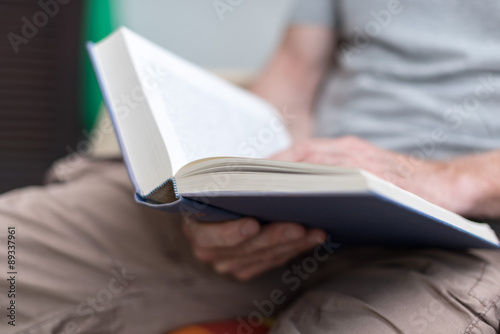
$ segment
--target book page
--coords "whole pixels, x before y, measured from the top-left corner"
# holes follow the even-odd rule
[[[144,92],[128,52],[127,46],[119,31],[96,45],[89,44],[89,52],[99,80],[105,101],[115,128],[115,132],[121,147],[124,159],[136,192],[142,196],[146,195],[170,178],[173,174],[168,153],[154,117],[150,111],[149,103],[145,98]]]
[[[265,158],[288,147],[291,141],[282,118],[276,110],[266,103],[246,92],[229,84],[205,71],[160,48],[139,36],[127,30],[123,30],[128,47],[148,102],[168,151],[174,174],[190,162],[200,159],[221,156],[227,156],[253,158]]]

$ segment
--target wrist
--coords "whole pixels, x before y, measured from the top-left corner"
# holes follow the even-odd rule
[[[468,175],[458,172],[456,165],[449,161],[427,161],[419,165],[411,176],[405,179],[403,188],[413,193],[434,204],[461,215],[468,216],[472,209],[475,201],[475,195],[470,192],[470,184],[473,182]]]
[[[449,196],[449,202],[453,202],[452,204],[453,210],[463,216],[478,219],[490,219],[499,217],[500,213],[494,202],[498,200],[498,195],[495,187],[495,183],[478,171],[479,167],[477,161],[468,159],[459,159],[452,161],[446,162],[443,171],[443,181],[447,184],[450,189]]]

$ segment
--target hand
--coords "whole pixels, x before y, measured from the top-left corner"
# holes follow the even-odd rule
[[[360,168],[388,181],[429,201],[460,214],[467,214],[471,212],[471,200],[468,192],[457,192],[457,182],[468,182],[462,178],[458,181],[456,174],[459,164],[454,162],[440,162],[420,159],[379,148],[357,137],[343,137],[336,139],[313,139],[294,145],[289,149],[274,156],[273,158],[279,160],[299,162],[299,161],[318,164]],[[471,189],[470,184],[459,187],[463,189]]]
[[[306,230],[303,226],[293,223],[274,223],[267,225],[261,225],[253,218],[243,218],[238,220],[216,223],[204,223],[186,220],[184,224],[184,232],[192,243],[195,255],[199,260],[210,263],[217,272],[231,275],[241,280],[248,280],[269,270],[283,265],[296,256],[313,248],[326,241],[326,233],[317,229]]]

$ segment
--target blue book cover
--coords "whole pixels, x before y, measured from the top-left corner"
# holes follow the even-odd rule
[[[499,244],[482,238],[452,224],[421,212],[374,193],[347,194],[331,193],[306,194],[274,193],[250,193],[240,192],[213,195],[207,194],[188,194],[180,195],[177,200],[169,204],[152,204],[146,199],[136,196],[138,202],[156,209],[172,212],[179,212],[199,220],[208,222],[228,220],[245,216],[255,217],[262,222],[298,222],[310,227],[322,228],[329,232],[333,240],[347,246],[429,247],[462,249],[467,248],[500,248]]]

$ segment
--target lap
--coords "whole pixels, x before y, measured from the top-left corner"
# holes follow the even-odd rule
[[[324,261],[327,250],[322,250],[320,260],[312,254],[250,282],[242,283],[216,274],[193,258],[180,226],[180,217],[146,208],[133,202],[133,191],[122,162],[92,162],[81,160],[61,182],[14,191],[0,196],[0,238],[5,239],[7,227],[17,228],[16,327],[7,326],[6,321],[0,322],[0,332],[5,333],[105,333],[158,333],[196,322],[240,318],[244,330],[279,308],[289,306],[280,316],[273,333],[457,333],[494,333],[498,329],[500,289],[500,253],[488,251],[453,252],[434,250],[406,251],[372,250],[365,249],[335,252]],[[1,280],[0,287],[2,299],[9,287],[6,280]],[[288,304],[306,286],[306,291],[292,305]],[[0,263],[6,263],[6,252],[0,252]]]
[[[195,322],[237,317],[252,312],[254,299],[264,297],[271,288],[280,284],[279,276],[273,274],[249,283],[241,283],[217,274],[194,259],[181,230],[181,220],[179,216],[152,210],[133,202],[133,191],[123,164],[118,162],[92,162],[81,159],[63,182],[17,190],[0,196],[0,236],[4,242],[8,227],[16,227],[16,250],[18,255],[16,267],[16,327],[8,326],[4,315],[0,325],[0,333],[77,333],[158,333]],[[0,287],[2,310],[6,305],[3,299],[10,286],[3,278]],[[0,263],[6,263],[6,252],[0,252]]]
[[[323,281],[313,286],[281,316],[272,333],[452,333],[496,333],[499,329],[500,307],[500,252],[481,250],[454,252],[442,250],[420,250],[406,251],[361,249],[338,254],[337,258],[332,258]]]

